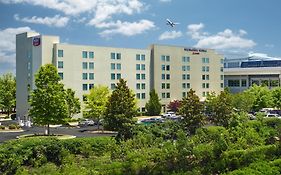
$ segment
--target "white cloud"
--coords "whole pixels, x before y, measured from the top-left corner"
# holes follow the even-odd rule
[[[41,24],[46,25],[50,27],[64,27],[68,24],[69,18],[67,17],[61,17],[60,15],[56,15],[53,17],[43,17],[45,18],[34,16],[30,18],[26,17],[22,18],[20,18],[18,14],[15,14],[14,17],[15,20],[30,23],[37,24]]]
[[[1,67],[1,69],[5,69],[7,73],[7,71],[11,72],[11,71],[15,72],[15,62],[16,62],[15,58],[16,38],[16,34],[22,33],[25,32],[36,32],[31,29],[32,28],[26,27],[21,27],[17,28],[8,28],[1,30],[0,28],[0,65],[7,65],[7,67]],[[6,72],[3,70],[1,70],[1,73]]]
[[[183,35],[181,31],[173,31],[169,32],[167,31],[163,33],[159,36],[159,40],[173,39],[181,37]]]
[[[124,22],[118,21],[115,23],[112,22],[107,24],[105,23],[104,22],[104,27],[110,29],[107,29],[99,33],[102,37],[109,37],[116,34],[119,34],[127,36],[131,36],[135,35],[140,34],[155,27],[154,23],[152,21],[146,20],[141,20],[138,22]]]
[[[217,49],[240,49],[251,48],[255,46],[256,45],[255,41],[248,39],[242,37],[248,33],[244,30],[239,30],[238,34],[229,29],[226,29],[222,32],[220,32],[214,35],[211,35],[205,32],[202,32],[203,28],[204,28],[204,24],[200,23],[201,24],[192,24],[187,27],[188,32],[186,33],[193,39],[197,41],[197,43],[194,47],[199,47]]]

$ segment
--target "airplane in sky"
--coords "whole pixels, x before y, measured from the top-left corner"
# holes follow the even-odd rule
[[[175,25],[179,24],[179,23],[171,21],[170,19],[166,19],[166,24],[171,26],[172,27],[176,26]]]

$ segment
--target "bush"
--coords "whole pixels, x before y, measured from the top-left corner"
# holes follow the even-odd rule
[[[0,129],[3,130],[5,130],[5,126],[1,125],[0,124]]]
[[[10,129],[17,129],[17,125],[11,124],[7,127]]]

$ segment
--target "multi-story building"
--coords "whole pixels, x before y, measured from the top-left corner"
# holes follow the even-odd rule
[[[17,117],[28,116],[28,99],[29,93],[32,89],[36,88],[34,82],[34,76],[38,69],[44,64],[51,63],[57,67],[61,80],[67,88],[72,88],[82,103],[83,96],[88,93],[91,88],[96,85],[107,85],[112,91],[120,78],[124,78],[127,81],[128,87],[134,91],[138,100],[138,104],[140,111],[144,111],[145,104],[149,99],[149,91],[154,88],[159,95],[164,111],[166,106],[171,100],[178,99],[182,99],[190,88],[194,89],[199,97],[203,100],[208,93],[213,91],[218,92],[223,89],[223,67],[222,56],[217,54],[214,50],[187,48],[183,47],[159,45],[153,45],[146,49],[115,48],[111,47],[87,46],[66,44],[60,43],[58,36],[51,36],[41,35],[37,33],[24,33],[16,35],[16,70],[17,92]]]
[[[225,86],[229,88],[232,93],[236,93],[244,91],[250,87],[254,84],[259,85],[265,85],[271,88],[280,86],[281,74],[281,58],[270,58],[256,57],[252,56],[252,57],[243,58],[239,59],[226,59],[224,65],[225,82]]]

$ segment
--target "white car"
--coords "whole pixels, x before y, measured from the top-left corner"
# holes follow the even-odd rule
[[[176,114],[173,112],[168,112],[162,115],[163,118],[167,118],[176,117]]]
[[[88,119],[84,119],[78,122],[79,127],[80,126],[94,126],[95,122],[92,120]]]
[[[277,118],[281,117],[277,114],[271,114],[269,113],[265,116],[268,117],[273,118],[273,117]]]

